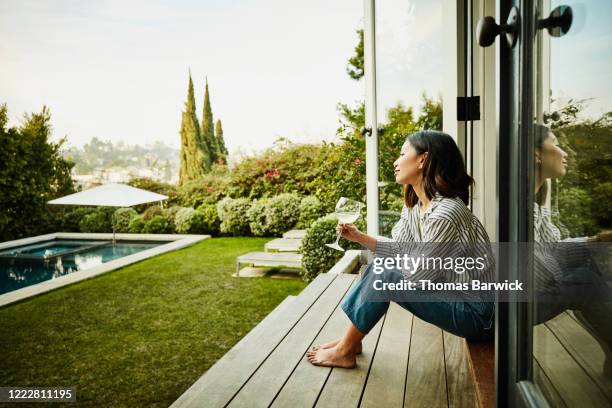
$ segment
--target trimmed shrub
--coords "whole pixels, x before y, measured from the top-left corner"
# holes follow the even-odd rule
[[[144,219],[143,215],[138,215],[132,219],[129,224],[128,228],[128,232],[133,233],[142,233],[144,229],[146,222]]]
[[[168,208],[164,208],[161,215],[165,217],[168,221],[171,226],[173,233],[176,229],[175,220],[176,215],[180,209],[184,207],[177,206],[173,206]]]
[[[255,200],[247,212],[247,217],[249,221],[250,229],[253,235],[258,236],[266,236],[268,233],[268,228],[266,218],[266,212],[269,201],[268,199],[258,199],[260,200]]]
[[[195,212],[194,208],[186,207],[181,209],[176,213],[175,220],[176,232],[178,233],[185,234],[192,233],[192,217]]]
[[[300,198],[297,194],[291,193],[286,193],[272,197],[269,201],[265,211],[266,229],[270,235],[280,236],[285,232],[289,230],[295,226],[299,218]]]
[[[99,207],[93,212],[89,214],[84,216],[79,223],[79,228],[81,232],[97,233],[108,232],[112,232],[112,214],[114,213],[115,209],[111,207],[107,208],[103,207]]]
[[[299,219],[296,227],[302,229],[307,228],[315,221],[320,217],[325,215],[325,211],[322,204],[320,200],[314,196],[307,196],[302,199],[300,203],[299,210]]]
[[[193,223],[198,224],[197,229],[202,233],[214,235],[218,235],[221,222],[217,210],[217,206],[214,204],[203,204],[197,208]]]
[[[157,216],[161,216],[163,213],[162,209],[160,208],[159,204],[155,204],[155,205],[149,207],[142,213],[144,217],[145,220],[148,221],[152,219],[153,217]]]
[[[143,233],[154,234],[172,233],[170,222],[169,224],[168,220],[164,216],[160,215],[156,215],[144,224]]]
[[[94,212],[96,208],[90,207],[80,207],[66,213],[65,212],[62,222],[62,230],[69,232],[79,232],[80,230],[79,224],[83,217]]]
[[[305,236],[302,240],[299,252],[302,254],[302,269],[300,273],[304,280],[310,282],[320,273],[325,273],[335,265],[345,253],[327,247],[325,244],[334,242],[336,238],[336,232],[337,218],[332,214],[320,218],[313,222],[306,232]],[[345,249],[362,249],[361,245],[349,241],[341,237],[338,244]],[[355,224],[362,232],[364,228],[363,216]]]
[[[114,218],[115,228],[116,232],[129,232],[129,227],[131,220],[139,214],[133,209],[131,208],[118,208],[114,213]]]
[[[248,219],[246,215],[251,205],[251,201],[245,198],[240,198],[234,199],[227,197],[217,203],[217,209],[219,217],[221,221],[220,228],[220,232],[224,234],[238,236],[248,235],[250,231]]]

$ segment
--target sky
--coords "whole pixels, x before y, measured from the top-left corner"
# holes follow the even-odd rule
[[[208,80],[214,119],[222,119],[226,143],[231,153],[246,153],[270,147],[280,135],[296,142],[312,142],[337,139],[338,115],[336,108],[338,102],[352,103],[363,98],[364,84],[349,78],[345,69],[358,39],[355,31],[363,25],[363,3],[356,0],[310,1],[250,0],[150,1],[4,0],[0,4],[0,61],[0,103],[7,103],[12,126],[18,124],[24,112],[39,112],[44,104],[51,109],[54,141],[66,135],[70,146],[80,147],[94,137],[129,144],[147,144],[157,140],[178,148],[181,112],[185,104],[189,69],[194,81],[198,116],[201,120],[205,79]]]

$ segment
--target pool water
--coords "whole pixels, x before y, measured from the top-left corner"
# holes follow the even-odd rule
[[[9,292],[41,282],[49,280],[78,271],[88,269],[119,258],[161,245],[168,243],[168,241],[117,241],[114,247],[110,241],[90,240],[68,240],[57,239],[24,246],[0,250],[0,294]]]

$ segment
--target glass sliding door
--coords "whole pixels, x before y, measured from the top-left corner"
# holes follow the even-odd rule
[[[443,130],[443,108],[449,100],[452,107],[456,106],[457,82],[459,67],[456,50],[458,15],[459,4],[454,0],[366,0],[366,21],[364,34],[366,63],[366,163],[368,175],[368,233],[389,237],[393,226],[399,218],[403,203],[403,190],[395,181],[393,164],[407,135],[420,129],[434,129]],[[456,132],[449,132],[453,137],[457,138]],[[376,214],[370,214],[370,209],[375,209]]]
[[[582,407],[587,406],[612,406],[612,299],[610,266],[612,259],[605,231],[612,227],[612,32],[612,2],[599,0],[583,1],[540,0],[536,12],[538,30],[532,44],[535,58],[533,71],[534,119],[530,132],[533,154],[533,218],[534,262],[532,271],[534,284],[533,319],[533,380],[552,406]]]
[[[497,22],[505,21],[513,11],[518,17],[516,45],[510,47],[502,33],[498,69],[499,232],[500,241],[512,243],[499,266],[500,279],[519,279],[527,283],[528,299],[516,297],[498,305],[497,324],[497,406],[612,406],[612,324],[611,258],[610,243],[612,186],[612,76],[611,27],[608,20],[612,13],[612,3],[607,1],[500,0]]]

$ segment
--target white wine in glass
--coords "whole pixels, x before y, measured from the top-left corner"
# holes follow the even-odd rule
[[[358,219],[360,215],[360,211],[364,204],[358,201],[352,200],[345,197],[341,197],[338,201],[335,207],[336,211],[334,213],[338,219],[339,224],[349,224],[354,223]],[[340,251],[345,251],[339,244],[339,240],[341,235],[337,233],[336,241],[334,243],[326,244],[325,245],[330,248]]]

